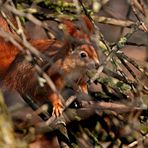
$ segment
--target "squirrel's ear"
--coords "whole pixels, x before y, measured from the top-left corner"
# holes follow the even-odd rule
[[[65,34],[66,33],[72,36],[74,35],[74,34],[77,30],[76,26],[75,25],[72,21],[68,20],[64,20],[63,22]]]
[[[81,30],[82,28],[82,31],[85,30],[83,31],[90,34],[93,33],[94,29],[93,25],[89,18],[85,15],[81,15],[80,18],[81,23],[82,21],[82,25],[80,29]],[[77,27],[72,21],[68,20],[64,20],[63,23],[65,32],[73,36],[78,30],[77,31]]]
[[[84,28],[82,29],[86,29],[84,31],[91,34],[92,32],[93,34],[94,29],[93,25],[89,18],[85,15],[83,15],[82,14],[81,19],[83,23]]]

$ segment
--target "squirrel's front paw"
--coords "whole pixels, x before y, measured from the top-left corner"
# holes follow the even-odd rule
[[[63,108],[63,106],[61,102],[59,101],[53,104],[53,110],[52,115],[56,115],[54,116],[58,117],[62,114]]]

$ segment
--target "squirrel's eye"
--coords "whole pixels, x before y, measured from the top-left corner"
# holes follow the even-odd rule
[[[89,57],[88,56],[88,55],[85,51],[81,51],[80,53],[80,57],[83,58]]]

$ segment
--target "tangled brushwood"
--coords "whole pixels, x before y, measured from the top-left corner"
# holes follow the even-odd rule
[[[78,147],[88,148],[93,147],[148,147],[148,111],[147,107],[148,103],[148,25],[148,3],[143,0],[118,1],[118,0],[83,1],[79,0],[75,1],[61,0],[56,1],[52,0],[41,1],[31,0],[26,1],[18,0],[8,0],[0,2],[0,104],[0,140],[0,147],[24,148],[27,147],[33,148],[37,147],[41,148]]]

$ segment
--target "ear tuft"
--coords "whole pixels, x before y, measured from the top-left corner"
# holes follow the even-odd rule
[[[90,34],[93,33],[94,29],[93,30],[93,25],[89,18],[85,15],[82,15],[81,17],[84,24],[84,27],[85,25],[87,30]]]
[[[64,27],[65,32],[71,35],[72,37],[77,30],[76,27],[73,22],[72,22],[69,20],[65,20],[63,21]]]

